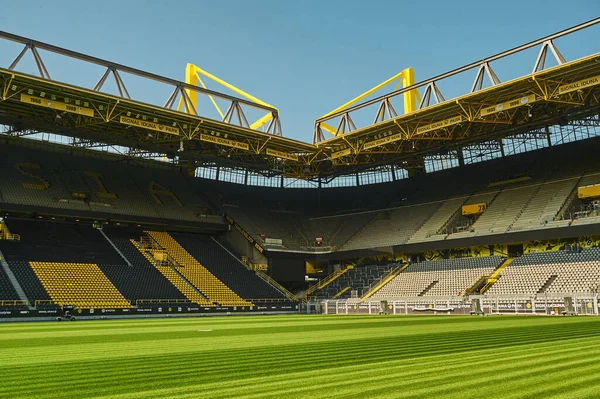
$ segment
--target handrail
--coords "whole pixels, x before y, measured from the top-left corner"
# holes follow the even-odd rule
[[[331,298],[333,299],[338,298],[340,296],[348,290],[350,289],[350,286],[348,286],[346,287],[337,293]]]
[[[165,303],[182,304],[195,304],[195,303],[185,299],[137,299],[136,302],[136,306],[140,304]]]
[[[51,305],[55,305],[59,306],[52,300],[35,300],[34,302],[34,306],[37,307],[37,306],[46,304]]]
[[[258,298],[254,299],[250,298],[245,298],[245,300],[254,303],[262,303],[260,302],[269,303],[280,302],[285,301],[280,298]]]
[[[350,269],[348,268],[341,269],[341,268],[335,270],[327,276],[321,280],[320,280],[315,284],[307,289],[306,291],[306,295],[308,295],[314,292],[319,289],[322,289],[347,271]]]
[[[27,306],[29,305],[29,301],[25,300],[0,300],[0,306],[16,306],[23,305]]]
[[[410,265],[407,263],[405,264],[401,264],[395,267],[379,279],[372,283],[369,287],[366,293],[361,297],[361,302],[369,298],[370,297],[399,274],[406,269]]]
[[[269,283],[282,292],[287,298],[291,300],[296,301],[298,300],[298,298],[288,290],[280,284],[265,273],[261,271],[255,271],[258,276],[262,278]]]

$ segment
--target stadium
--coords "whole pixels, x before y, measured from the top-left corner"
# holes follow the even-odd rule
[[[0,42],[15,51],[9,63],[0,65],[0,344],[1,397],[204,397],[208,398],[351,397],[593,397],[600,396],[598,376],[600,252],[600,52],[569,60],[560,42],[598,29],[598,17],[421,81],[409,67],[315,120],[311,143],[285,137],[279,109],[193,64],[187,64],[184,79],[177,80],[1,30]],[[48,60],[64,59],[92,66],[100,75],[88,77],[88,83],[54,78]],[[161,104],[130,94],[130,80],[163,87],[166,94]],[[521,57],[529,71],[501,81],[498,64],[511,57]],[[466,83],[460,95],[444,96],[445,81],[458,77]],[[223,90],[207,89],[209,80]]]

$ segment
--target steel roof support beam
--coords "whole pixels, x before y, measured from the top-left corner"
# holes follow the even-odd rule
[[[51,80],[49,73],[39,53],[35,47],[34,43],[26,43],[23,49],[13,61],[8,68],[9,70],[13,70],[18,64],[21,60],[24,55],[27,52],[30,48],[36,64],[41,77],[45,79]]]
[[[551,40],[548,40],[543,43],[535,63],[532,73],[539,72],[545,68],[545,64],[547,57],[547,51],[549,47],[555,59],[559,65],[565,64],[566,60]]]
[[[362,103],[348,107],[342,111],[332,113],[320,118],[316,122],[317,124],[340,116],[344,113],[348,113],[374,104],[378,104],[386,98],[391,98],[412,90],[425,86],[433,82],[437,82],[444,79],[480,66],[485,63],[490,63],[494,61],[536,46],[552,40],[572,33],[600,23],[600,17],[596,18],[583,23],[516,47],[472,63],[471,63],[434,77],[394,91]]]
[[[0,30],[0,38],[15,42],[24,44],[26,46],[8,69],[13,69],[18,63],[27,49],[32,47],[93,64],[115,69],[120,72],[126,73],[155,81],[176,87],[182,84],[184,88],[209,96],[208,95],[227,100],[234,101],[251,107],[268,111],[278,111],[274,108],[267,106],[242,98],[232,96],[222,93],[185,83],[180,81],[130,67],[74,51],[6,32]]]

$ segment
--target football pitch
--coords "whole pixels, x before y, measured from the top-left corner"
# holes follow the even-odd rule
[[[347,316],[303,315],[272,316],[184,318],[0,324],[0,398],[7,398],[246,398],[541,398],[600,398],[600,317]]]

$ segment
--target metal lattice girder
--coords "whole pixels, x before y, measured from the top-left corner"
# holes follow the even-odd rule
[[[396,89],[401,86],[405,88],[414,84],[414,73],[412,68],[408,68],[363,93],[344,104],[324,115],[317,120],[330,120],[338,116],[346,118],[345,125],[351,118],[348,112],[342,112],[361,100],[374,93],[393,82],[398,81]],[[415,110],[420,100],[420,96],[417,90],[405,91],[404,98],[404,113],[409,113]],[[343,121],[339,121],[337,129],[324,122],[319,123],[315,122],[315,126],[318,126],[321,134],[324,130],[335,136],[340,135],[340,125]],[[382,100],[382,106],[392,110],[397,115],[396,111],[394,111],[388,98],[386,102]],[[382,120],[383,116],[379,109],[374,120]],[[356,130],[356,126],[351,130]]]
[[[101,90],[109,75],[112,73],[115,81],[116,86],[120,96],[126,98],[130,99],[131,98],[127,89],[124,83],[119,74],[118,70],[112,67],[108,67],[105,72],[100,79],[96,84],[93,89],[95,91],[99,91]]]
[[[26,43],[24,47],[18,55],[13,61],[8,68],[9,70],[13,70],[18,64],[27,51],[27,50],[31,50],[35,62],[41,77],[47,79],[51,79],[50,75],[38,51],[37,50],[33,41],[31,41]]]
[[[177,91],[181,102],[187,101],[185,112],[196,114],[196,105],[194,100],[198,93],[207,96],[212,100],[219,99],[238,102],[240,106],[249,107],[265,111],[266,115],[250,127],[254,129],[267,124],[270,119],[278,116],[277,109],[255,98],[239,98],[168,78],[87,55],[5,32],[0,31],[0,39],[7,40],[23,44],[24,48],[10,65],[8,70],[14,70],[27,51],[31,49],[35,61],[41,77],[51,80],[50,76],[43,62],[38,50],[42,50],[107,68],[104,74],[93,87],[93,91],[101,91],[109,74],[113,75],[120,97],[130,99],[130,95],[120,74],[125,73],[172,86]],[[272,130],[281,136],[281,127],[280,122],[274,125],[278,128]],[[167,102],[170,109],[173,105],[170,96]],[[178,87],[185,89],[186,94],[179,93]],[[144,103],[144,98],[139,100]]]
[[[197,87],[199,83],[206,90],[206,86],[201,76],[203,76],[215,82],[220,85],[229,89],[246,99],[258,105],[271,108],[274,111],[269,111],[262,117],[251,124],[248,123],[241,107],[242,103],[232,101],[229,108],[233,110],[238,117],[239,124],[247,127],[253,130],[258,130],[268,124],[274,119],[278,119],[278,110],[270,105],[254,96],[213,75],[193,64],[188,63],[186,67],[186,83]],[[221,117],[223,121],[231,121],[231,116],[227,117],[227,110],[224,114],[212,95],[208,95],[208,97]],[[187,94],[191,101],[191,103],[196,110],[197,107],[197,93],[193,91],[187,90]],[[281,135],[281,127],[279,121],[269,129],[265,130],[273,134]]]
[[[430,102],[432,94],[436,104],[446,101],[444,97],[435,83],[436,82],[430,82],[426,87],[420,103],[418,109],[422,109],[422,108],[430,106]]]
[[[475,80],[472,87],[470,91],[472,93],[483,88],[484,76],[487,76],[492,86],[499,84],[500,80],[495,73],[491,67],[488,62],[485,62],[480,65]]]
[[[424,88],[424,98],[419,105],[419,110],[427,108],[429,100],[424,99],[430,97],[434,87],[430,87],[431,84],[436,84],[440,81],[449,77],[477,68],[476,78],[469,92],[473,93],[482,89],[484,80],[488,79],[493,87],[502,84],[495,71],[491,67],[492,62],[533,47],[542,45],[541,53],[536,64],[536,70],[541,70],[542,64],[548,49],[549,48],[557,60],[559,65],[564,64],[565,60],[552,42],[555,39],[600,23],[600,17],[591,20],[537,40],[525,44],[445,73],[384,95],[362,103],[334,111],[316,120],[315,125],[323,129],[327,122],[340,117],[345,113],[351,114],[360,109],[374,105],[380,105],[386,99],[391,99],[411,91]],[[325,139],[315,128],[314,143],[319,144],[324,141],[336,139]],[[364,129],[369,129],[370,126],[359,126],[353,134],[358,134]],[[441,103],[448,102],[437,93]],[[477,109],[470,116],[477,114]],[[403,118],[400,114],[396,119]]]
[[[50,80],[42,63],[38,66],[41,78],[0,67],[0,123],[13,127],[15,131],[38,131],[79,138],[82,143],[107,143],[156,154],[176,153],[178,159],[188,162],[212,162],[233,167],[242,167],[253,170],[265,170],[309,178],[316,175],[342,174],[370,167],[401,162],[418,163],[418,159],[441,151],[521,134],[553,125],[595,122],[577,122],[598,115],[600,98],[600,53],[569,62],[562,62],[550,40],[600,22],[599,18],[439,76],[357,105],[352,105],[317,121],[314,132],[315,145],[281,137],[281,127],[277,110],[244,98],[238,98],[137,70],[1,32],[0,37],[32,46],[39,50],[50,51],[104,66],[106,71],[93,90]],[[545,42],[536,73],[502,83],[489,67],[497,59]],[[124,72],[171,85],[172,91],[164,106],[149,105],[141,99],[130,99],[122,79]],[[484,77],[492,82],[493,86],[447,101],[436,86],[443,77],[470,69],[478,71],[482,85]],[[190,93],[197,93],[230,104],[226,122],[204,117],[195,109]],[[414,102],[414,110],[398,115],[392,104],[392,98],[423,87],[423,98]],[[352,113],[369,104],[374,106],[374,124],[362,127]],[[249,106],[269,114],[260,130],[253,130],[247,118]],[[99,92],[111,73],[121,91],[116,95]],[[549,49],[557,58],[557,66],[547,68],[544,61]],[[334,119],[338,128],[330,127],[337,136],[325,140],[325,132],[331,132],[326,122]],[[15,67],[23,55],[10,64]],[[183,112],[175,110],[178,101]]]
[[[533,69],[532,73],[534,73],[545,69],[545,65],[547,57],[547,51],[549,47],[558,65],[563,65],[566,61],[564,57],[556,47],[551,39],[550,40],[544,41],[541,48]]]

